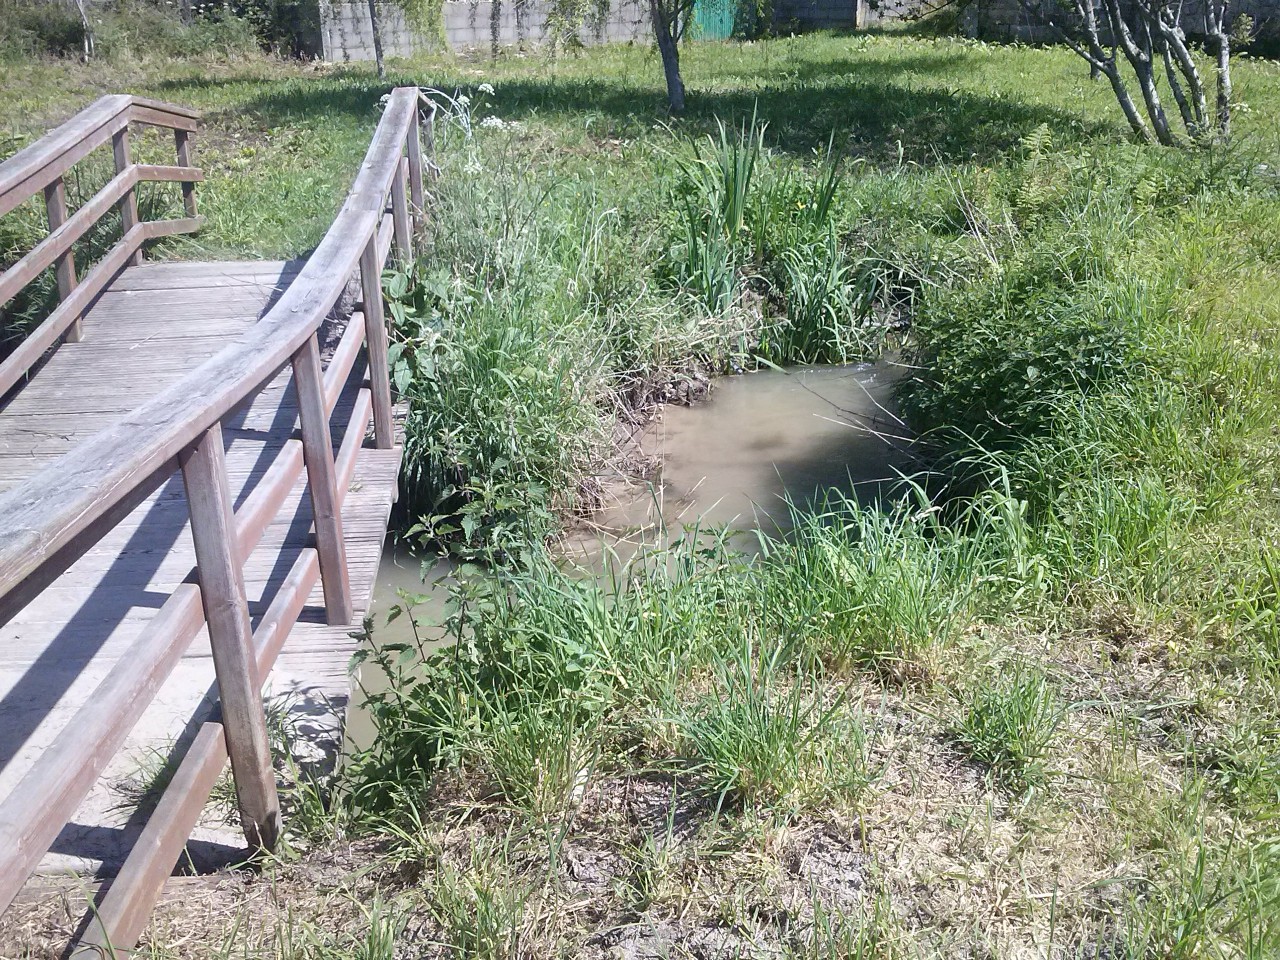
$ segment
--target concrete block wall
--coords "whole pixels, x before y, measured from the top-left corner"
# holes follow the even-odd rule
[[[488,0],[447,0],[443,6],[443,38],[449,48],[457,51],[494,46],[541,45],[564,40],[553,35],[556,27],[550,23],[552,7],[548,0],[525,0],[519,3]],[[367,0],[320,0],[321,49],[316,52],[327,61],[373,60],[372,35]],[[649,11],[646,0],[615,0],[604,17],[590,18],[577,33],[584,44],[650,39]],[[409,56],[415,52],[439,46],[440,38],[424,36],[410,25],[399,5],[379,1],[379,25],[386,56]]]

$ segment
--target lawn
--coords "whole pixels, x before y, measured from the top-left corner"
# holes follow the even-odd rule
[[[387,87],[406,82],[442,91],[434,243],[420,265],[386,277],[397,320],[395,374],[409,411],[402,529],[468,564],[443,628],[457,643],[439,654],[374,653],[396,680],[371,707],[381,741],[330,781],[289,781],[290,854],[211,885],[209,910],[162,909],[143,947],[144,955],[231,957],[1271,957],[1280,952],[1280,439],[1280,65],[1244,58],[1237,63],[1238,135],[1232,146],[1174,151],[1130,144],[1109,91],[1069,52],[890,34],[693,45],[685,55],[689,116],[667,119],[656,54],[642,46],[609,47],[551,61],[539,55],[398,62],[384,84],[363,67],[311,66],[251,56],[0,67],[12,150],[105,91],[127,90],[204,109],[202,234],[161,250],[171,256],[302,256],[319,240],[356,169]],[[913,367],[900,392],[928,467],[880,510],[835,495],[751,559],[713,542],[667,544],[599,583],[555,563],[556,532],[600,501],[602,476],[632,469],[618,433],[648,418],[672,383],[757,365],[847,361],[898,350]]]

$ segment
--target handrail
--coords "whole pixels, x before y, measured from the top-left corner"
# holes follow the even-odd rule
[[[110,95],[100,99],[45,136],[0,164],[0,215],[43,193],[50,233],[17,262],[0,273],[0,307],[12,299],[51,265],[56,268],[60,304],[0,365],[0,396],[18,383],[34,363],[65,334],[72,342],[80,338],[79,321],[85,309],[125,265],[140,262],[142,244],[163,236],[194,231],[204,223],[196,214],[194,184],[204,179],[202,171],[191,165],[190,134],[196,129],[199,113],[178,106],[125,95]],[[110,139],[117,175],[73,214],[68,217],[64,177],[68,170]],[[130,158],[128,134],[131,122],[173,129],[178,166],[135,165]],[[136,188],[142,182],[181,182],[186,217],[141,224],[138,219]],[[77,279],[74,246],[112,208],[120,209],[123,224],[120,238],[84,277]]]
[[[168,464],[197,437],[269,381],[318,327],[340,295],[381,219],[376,198],[390,188],[400,157],[387,144],[404,141],[421,97],[416,87],[395,90],[348,198],[314,253],[274,307],[237,342],[227,347],[167,389],[19,485],[0,495],[0,530],[6,533],[0,548],[0,598],[4,597],[43,563],[118,502]]]
[[[386,254],[379,230],[386,223],[401,255],[411,252],[409,193],[421,213],[420,107],[435,109],[414,87],[394,90],[347,200],[321,242],[277,303],[243,336],[166,389],[0,497],[0,598],[22,603],[31,586],[61,572],[181,465],[186,485],[200,581],[198,596],[185,588],[169,598],[153,626],[162,636],[137,645],[143,651],[111,695],[146,689],[148,697],[171,668],[173,653],[190,639],[176,635],[192,629],[192,603],[202,603],[211,636],[227,746],[235,774],[243,822],[252,843],[271,846],[278,810],[268,756],[264,767],[265,731],[257,685],[262,662],[255,668],[243,590],[234,586],[243,557],[283,502],[305,460],[316,531],[316,547],[305,552],[322,581],[331,624],[351,621],[339,507],[371,412],[377,447],[393,446],[386,332],[380,278]],[[92,783],[97,764],[122,744],[135,694],[121,699],[111,730],[73,730],[46,751],[59,769],[76,772],[51,796],[34,769],[0,806],[0,831],[12,840],[12,850],[0,850],[0,911],[4,908]],[[219,424],[292,363],[302,422],[302,442],[290,441],[272,469],[274,478],[236,510],[227,497]],[[336,467],[327,424],[340,383],[355,361],[361,333],[367,350],[369,382],[362,421],[350,425]],[[316,332],[358,269],[363,290],[362,325],[353,320],[327,371],[321,376]],[[314,581],[300,572],[284,605],[300,606]],[[167,844],[182,843],[190,829],[177,822],[158,828]],[[134,917],[141,893],[120,889]],[[151,866],[138,876],[155,877]]]

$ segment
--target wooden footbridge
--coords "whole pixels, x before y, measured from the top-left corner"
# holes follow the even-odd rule
[[[185,108],[128,96],[106,96],[0,166],[0,217],[29,202],[45,204],[49,235],[0,275],[0,304],[7,303],[48,269],[55,273],[60,303],[0,366],[0,752],[0,914],[51,854],[105,861],[113,874],[78,935],[77,954],[102,957],[133,946],[166,879],[174,869],[229,758],[244,835],[251,848],[272,848],[280,831],[280,808],[263,704],[264,687],[317,701],[346,699],[354,632],[368,606],[400,463],[389,380],[381,271],[391,251],[408,258],[424,209],[424,142],[430,144],[432,111],[415,87],[393,91],[347,199],[315,252],[302,262],[145,262],[146,242],[200,228],[192,145],[200,118]],[[132,746],[174,746],[180,757],[155,808],[112,823],[102,793]],[[97,151],[111,150],[115,175],[94,197],[69,212],[64,184],[71,169]],[[143,125],[173,130],[176,163],[166,167],[131,162],[130,135]],[[139,217],[138,188],[145,182],[177,183],[184,216],[147,222]],[[119,217],[119,240],[89,269],[75,262],[76,243],[108,215]],[[100,851],[114,837],[121,863]]]

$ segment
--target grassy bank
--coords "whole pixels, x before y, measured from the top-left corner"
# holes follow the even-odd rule
[[[1277,509],[1280,283],[1280,70],[1265,61],[1239,64],[1240,143],[1228,150],[1177,153],[1126,144],[1107,92],[1067,52],[895,37],[816,37],[689,49],[690,117],[667,123],[652,52],[625,47],[569,58],[403,63],[393,79],[465,94],[440,129],[439,231],[427,262],[388,281],[397,310],[399,382],[411,405],[406,493],[419,534],[466,557],[496,560],[496,576],[465,577],[445,627],[458,643],[417,667],[414,651],[385,650],[393,692],[372,705],[380,747],[350,765],[337,791],[295,787],[294,844],[310,852],[227,890],[201,944],[184,937],[190,913],[160,918],[146,947],[156,956],[727,956],[1268,957],[1280,950],[1273,919],[1280,897]],[[714,544],[673,544],[597,584],[561,572],[540,547],[565,515],[591,506],[603,479],[629,470],[618,435],[690,377],[768,363],[850,359],[899,345],[913,368],[901,396],[934,467],[883,513],[835,498],[749,562]],[[4,79],[26,112],[15,142],[111,85],[204,107],[207,231],[168,254],[301,254],[322,234],[376,121],[377,86],[366,71],[226,59],[180,64],[124,62],[92,77],[73,65],[41,64]]]

